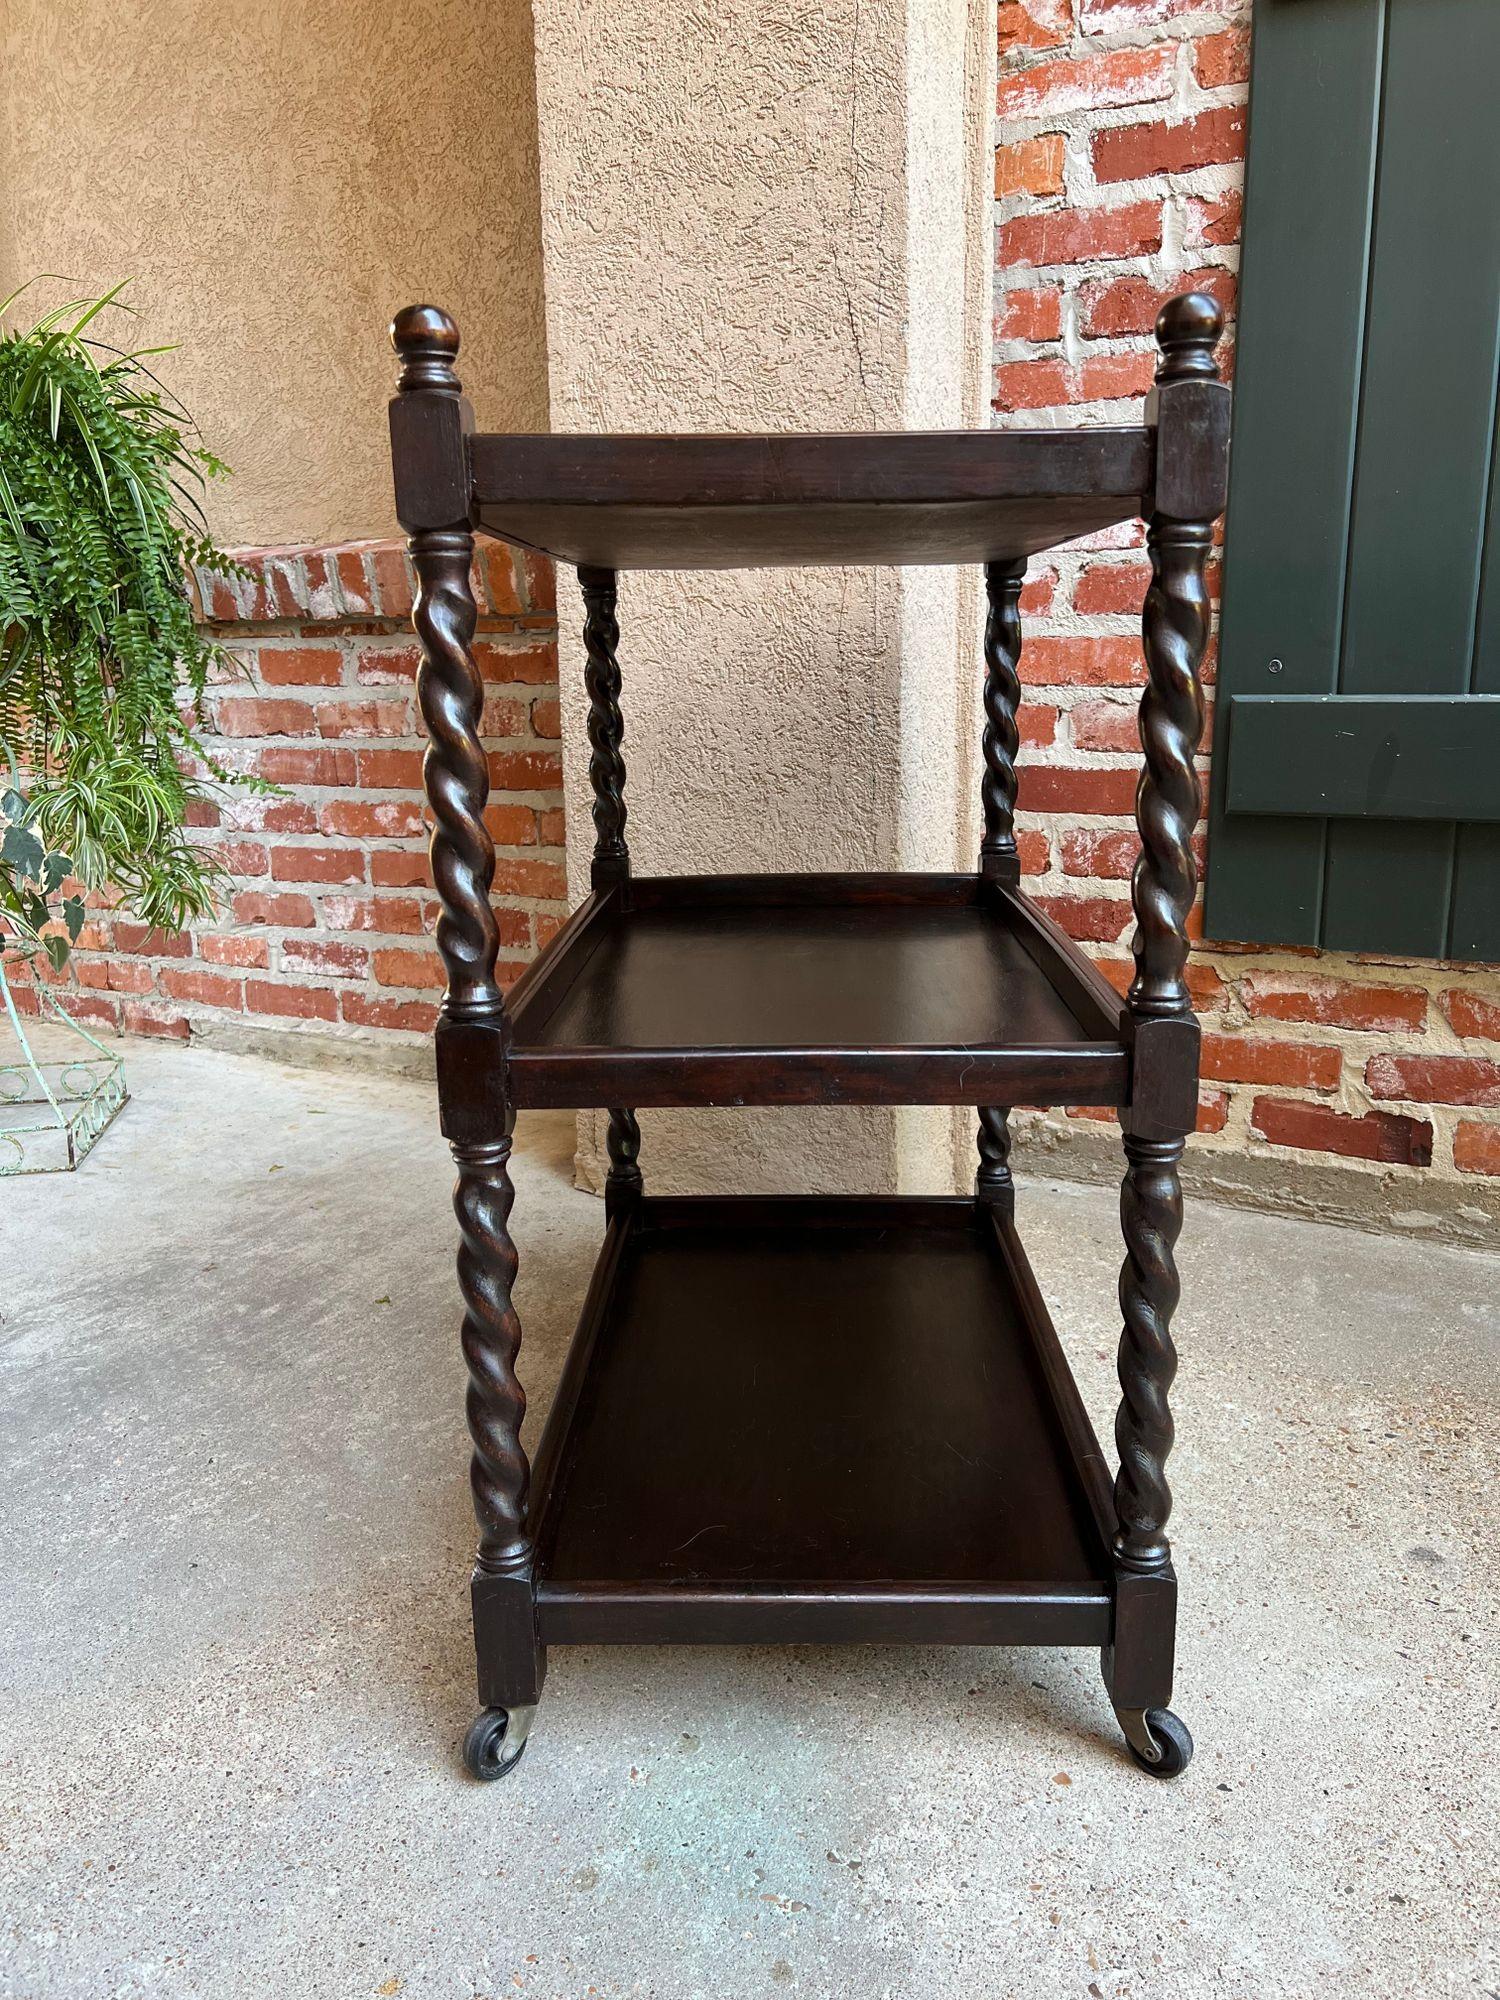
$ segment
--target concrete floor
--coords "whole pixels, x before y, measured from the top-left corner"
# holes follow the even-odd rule
[[[446,1157],[427,1085],[143,1045],[129,1050],[134,1101],[81,1174],[0,1189],[7,1606],[0,1646],[0,1994],[22,1996],[711,1996],[1119,1996],[1496,1993],[1495,1401],[1500,1259],[1197,1205],[1184,1238],[1176,1535],[1184,1598],[1177,1702],[1200,1746],[1181,1785],[1156,1786],[1124,1762],[1091,1654],[952,1650],[558,1650],[526,1761],[496,1788],[469,1783],[455,1757],[473,1706],[464,1583],[470,1545]],[[516,1219],[534,1439],[585,1285],[602,1210],[568,1185],[569,1120],[523,1124]],[[1101,1432],[1112,1413],[1114,1203],[1100,1189],[1027,1188],[1022,1224]]]

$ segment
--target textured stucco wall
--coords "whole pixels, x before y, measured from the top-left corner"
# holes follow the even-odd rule
[[[839,0],[818,9],[748,0],[664,9],[642,0],[583,11],[571,0],[536,0],[537,70],[552,423],[557,430],[828,430],[981,424],[986,401],[976,328],[987,326],[991,7],[965,1],[901,0]],[[626,576],[620,589],[631,852],[640,871],[952,866],[957,852],[960,746],[972,708],[974,598],[946,575],[849,570]],[[657,1185],[871,1187],[949,1180],[948,1120],[816,1111],[647,1115],[643,1163]],[[586,744],[574,591],[560,579],[565,763],[571,826],[587,827]],[[586,886],[588,842],[574,838],[569,857],[575,895]]]
[[[547,427],[530,6],[527,0],[297,0],[228,7],[206,0],[9,0],[3,9],[0,283],[58,271],[90,291],[131,275],[140,342],[181,341],[159,368],[237,475],[212,498],[212,522],[224,544],[335,543],[394,531],[383,409],[393,373],[384,331],[392,311],[418,297],[440,300],[459,318],[479,421],[496,429]]]

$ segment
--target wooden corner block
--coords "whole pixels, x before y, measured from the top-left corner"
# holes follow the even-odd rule
[[[466,402],[450,394],[407,392],[394,397],[389,406],[397,517],[409,534],[467,526],[470,521],[470,479],[466,434],[472,423]]]
[[[1194,1016],[1162,1018],[1126,1016],[1132,1051],[1130,1101],[1122,1116],[1122,1129],[1141,1138],[1180,1137],[1194,1130],[1197,1116],[1197,1094],[1201,1030]]]
[[[464,1020],[441,1015],[436,1028],[436,1056],[441,1132],[455,1146],[481,1146],[496,1143],[513,1132],[515,1111],[510,1099],[508,1075],[509,1028],[503,1015],[487,1020]]]
[[[508,1708],[536,1702],[541,1694],[547,1658],[536,1637],[534,1586],[531,1573],[494,1575],[477,1568],[472,1575],[471,1593],[480,1703]]]
[[[1231,392],[1226,384],[1210,379],[1192,379],[1160,384],[1148,398],[1147,419],[1156,425],[1156,458],[1152,513],[1176,520],[1210,522],[1223,512],[1227,498],[1229,431]]]
[[[1149,1577],[1122,1570],[1116,1571],[1114,1635],[1106,1654],[1105,1681],[1114,1704],[1123,1710],[1165,1707],[1171,1699],[1174,1671],[1177,1582],[1170,1565]]]

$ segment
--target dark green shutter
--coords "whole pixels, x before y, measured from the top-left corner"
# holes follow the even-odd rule
[[[1500,147],[1493,108],[1500,70],[1500,0],[1257,0],[1225,589],[1214,750],[1206,919],[1210,937],[1464,959],[1500,960],[1500,499],[1495,445],[1500,339]]]

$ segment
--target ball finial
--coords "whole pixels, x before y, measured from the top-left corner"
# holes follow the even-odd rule
[[[1213,351],[1223,332],[1223,313],[1215,298],[1204,292],[1187,292],[1165,302],[1155,322],[1155,336],[1162,353],[1155,378],[1160,383],[1194,377],[1212,377],[1216,374]]]
[[[403,363],[398,385],[401,390],[437,390],[457,394],[460,386],[453,367],[460,345],[459,333],[453,319],[440,308],[429,305],[412,305],[397,313],[389,328],[392,345]]]

